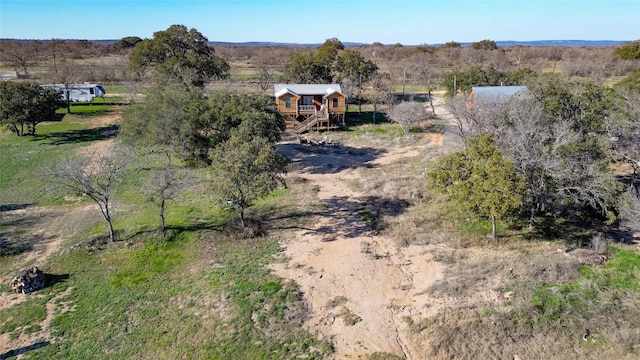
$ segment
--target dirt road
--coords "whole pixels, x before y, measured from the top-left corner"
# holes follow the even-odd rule
[[[355,359],[375,353],[390,353],[408,359],[419,359],[422,346],[411,335],[407,320],[424,318],[437,310],[430,299],[427,289],[442,277],[443,267],[432,259],[430,254],[424,247],[414,246],[398,248],[395,240],[375,233],[367,223],[361,209],[365,207],[362,199],[369,194],[355,190],[349,184],[362,179],[358,169],[364,166],[385,166],[420,153],[420,148],[392,147],[373,156],[352,147],[347,151],[337,146],[333,151],[324,149],[312,155],[300,156],[294,140],[290,139],[280,146],[300,169],[288,175],[304,178],[318,190],[317,195],[324,209],[315,224],[309,224],[308,229],[298,231],[283,244],[288,261],[272,266],[275,273],[284,278],[293,280],[299,284],[310,307],[311,317],[307,325],[314,332],[334,342],[336,359]],[[435,134],[425,134],[427,146],[440,146],[442,138]],[[322,172],[322,163],[328,171]]]

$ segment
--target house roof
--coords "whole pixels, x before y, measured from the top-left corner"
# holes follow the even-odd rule
[[[279,97],[287,93],[290,93],[298,96],[305,95],[321,95],[325,96],[336,92],[342,94],[342,92],[339,84],[275,84],[274,89],[276,97]]]
[[[481,87],[472,87],[472,93],[476,100],[483,101],[505,101],[514,96],[519,97],[525,94],[528,90],[526,86],[483,86]]]

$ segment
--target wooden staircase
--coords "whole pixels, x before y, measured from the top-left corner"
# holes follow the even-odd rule
[[[320,119],[317,115],[317,114],[311,116],[303,122],[299,124],[294,128],[294,133],[299,134],[309,130],[315,125],[317,124]]]

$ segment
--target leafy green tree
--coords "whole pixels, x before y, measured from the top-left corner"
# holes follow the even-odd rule
[[[263,95],[250,95],[227,91],[215,91],[208,98],[203,95],[201,89],[194,87],[185,87],[177,84],[152,89],[142,102],[136,103],[124,114],[119,136],[123,143],[143,149],[148,154],[156,154],[164,164],[163,170],[153,178],[149,187],[151,200],[158,205],[160,211],[161,229],[165,228],[165,203],[181,190],[184,184],[178,171],[172,162],[172,156],[176,155],[180,156],[189,163],[197,165],[206,165],[211,163],[210,150],[217,147],[232,150],[226,143],[233,137],[237,143],[251,143],[256,139],[272,144],[280,139],[280,134],[285,128],[284,119],[269,96]],[[243,207],[247,203],[238,200]]]
[[[497,221],[505,219],[511,214],[520,210],[523,204],[523,198],[526,191],[526,182],[524,177],[515,171],[515,165],[510,161],[504,158],[494,141],[492,136],[486,134],[469,140],[469,148],[464,151],[455,153],[444,158],[438,162],[435,169],[429,173],[429,186],[437,192],[447,195],[457,206],[478,216],[490,219],[492,226],[492,238],[496,239]]]
[[[378,68],[374,63],[363,58],[359,51],[350,49],[344,51],[342,55],[338,58],[337,65],[338,72],[342,74],[346,77],[359,84],[369,81],[371,77]]]
[[[127,36],[129,37],[124,37],[112,44],[112,50],[117,51],[121,51],[119,50],[134,48],[137,44],[143,40],[139,37],[135,36]]]
[[[301,83],[329,83],[333,82],[334,73],[336,69],[339,51],[344,49],[343,44],[336,38],[326,40],[324,44],[318,48],[316,52],[304,52],[291,56],[288,60],[284,68],[284,77],[287,81]]]
[[[640,94],[640,67],[639,67],[616,84],[615,87],[619,89],[624,89],[633,91]]]
[[[246,140],[256,137],[262,137],[273,143],[280,139],[280,135],[285,127],[284,119],[269,96],[265,95],[245,94],[229,91],[215,91],[207,97],[203,95],[201,89],[194,87],[185,87],[180,84],[153,88],[143,101],[132,105],[123,117],[119,137],[127,144],[162,153],[166,151],[179,155],[188,162],[197,165],[210,164],[209,150],[228,140],[234,130],[240,131],[239,136]]]
[[[312,53],[303,52],[290,57],[284,69],[284,76],[288,81],[298,83],[331,83],[333,78],[332,73],[332,64],[323,62],[314,54]]]
[[[199,88],[176,85],[152,88],[143,100],[132,105],[125,113],[120,127],[119,138],[122,142],[128,145],[142,148],[151,153],[169,153],[178,155],[188,162],[197,165],[209,164],[208,154],[210,146],[210,140],[206,132],[207,123],[201,118],[201,114],[207,110],[207,101]]]
[[[495,41],[486,39],[478,42],[473,42],[471,45],[472,48],[476,50],[494,50],[498,49],[498,47]]]
[[[184,174],[177,169],[172,160],[174,156],[178,156],[190,163],[199,164],[208,164],[209,140],[199,132],[202,128],[198,114],[198,110],[206,101],[199,88],[187,87],[180,85],[171,85],[160,88],[152,88],[142,102],[133,103],[123,116],[118,138],[122,143],[142,150],[143,155],[155,157],[162,165],[160,170],[154,169],[149,182],[145,189],[151,202],[158,206],[161,230],[164,235],[166,224],[166,207],[167,201],[172,199],[185,187]]]
[[[454,41],[450,41],[448,42],[443,44],[440,48],[444,49],[455,48],[462,48],[462,47],[461,43]]]
[[[533,81],[537,78],[538,74],[534,71],[529,68],[524,67],[516,70],[508,74],[505,80],[505,85],[513,85],[517,86],[522,85],[526,85]]]
[[[496,105],[486,110],[473,112],[464,106],[454,108],[454,117],[463,121],[465,127],[457,127],[463,139],[481,133],[495,134],[494,140],[506,155],[515,162],[517,171],[527,178],[530,212],[530,227],[534,227],[539,214],[565,218],[579,223],[610,224],[614,221],[620,189],[619,184],[611,172],[608,152],[611,145],[602,125],[604,109],[598,108],[579,110],[588,104],[582,100],[583,89],[573,86],[571,94],[569,84],[565,87],[558,85],[552,90],[532,89],[533,96],[521,99],[515,98],[506,103]],[[583,97],[598,99],[588,89]],[[595,107],[599,101],[593,101]]]
[[[255,137],[262,137],[273,143],[279,140],[281,133],[285,128],[284,119],[269,96],[261,94],[242,94],[230,91],[214,91],[208,98],[206,111],[201,113],[201,118],[207,131],[212,148],[230,139],[233,131],[238,131],[238,136],[247,141]]]
[[[129,57],[131,69],[137,72],[143,71],[147,67],[152,66],[156,76],[156,80],[161,83],[171,83],[176,82],[188,85],[203,86],[205,81],[215,78],[224,78],[228,76],[229,66],[222,58],[216,56],[213,48],[208,46],[208,39],[194,28],[188,30],[184,25],[172,25],[167,30],[155,32],[153,39],[146,39],[138,43]]]
[[[241,136],[234,132],[230,139],[222,144],[216,149],[213,160],[214,177],[213,190],[222,203],[229,205],[237,210],[242,228],[246,227],[245,211],[258,199],[264,197],[281,185],[284,185],[284,180],[281,175],[285,172],[288,159],[281,155],[269,141],[262,137],[255,137],[247,141]]]
[[[605,121],[613,107],[613,103],[610,89],[598,85],[569,82],[556,75],[539,76],[536,83],[532,83],[529,88],[531,92],[541,103],[547,115],[559,120],[572,120],[574,128],[580,132],[602,132]]]
[[[344,50],[344,46],[340,40],[336,38],[332,38],[326,40],[323,45],[318,48],[317,55],[318,58],[321,63],[329,64],[333,64],[336,60],[338,56],[339,50]]]
[[[640,59],[640,41],[633,41],[616,48],[613,52],[613,55],[615,59],[627,60],[631,60]]]
[[[443,83],[449,95],[452,96],[456,95],[458,91],[466,94],[471,91],[471,88],[475,86],[497,86],[504,83],[507,78],[507,75],[501,73],[492,67],[484,68],[480,66],[475,66],[465,70],[456,70],[445,73]]]
[[[5,81],[0,81],[0,124],[4,125],[17,135],[21,136],[25,135],[25,125],[27,125],[29,135],[36,135],[36,125],[44,121],[52,120],[55,114],[55,110],[63,105],[60,99],[60,93],[53,89],[47,89],[33,83],[29,83]]]
[[[337,65],[337,69],[338,73],[353,82],[358,84],[358,95],[359,111],[361,111],[361,104],[362,82],[368,82],[373,74],[377,71],[378,67],[372,62],[363,58],[359,51],[350,49],[344,51],[342,55],[338,58]]]

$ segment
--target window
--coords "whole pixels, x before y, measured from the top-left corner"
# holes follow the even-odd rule
[[[302,101],[303,99],[303,105],[313,105],[314,103],[314,97],[312,96],[303,96]]]
[[[332,101],[332,107],[335,108],[339,107],[339,99],[337,98],[333,98]]]
[[[286,98],[284,99],[285,105],[286,108],[291,108],[291,98]]]
[[[94,93],[94,89],[92,86],[90,89],[89,87],[90,93],[91,94],[93,95]]]

